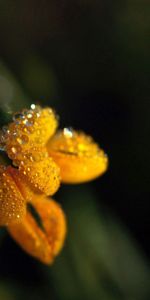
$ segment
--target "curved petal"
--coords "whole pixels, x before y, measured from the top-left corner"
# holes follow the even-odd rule
[[[44,146],[47,142],[50,137],[54,134],[57,127],[58,123],[56,116],[54,112],[51,108],[47,108],[43,109],[32,104],[32,109],[28,110],[24,110],[19,113],[16,113],[13,117],[13,122],[8,125],[8,127],[5,126],[2,131],[0,137],[0,144],[6,151],[10,159],[17,161],[24,160],[24,153],[34,147]]]
[[[108,163],[108,159],[106,155],[103,150],[99,148],[99,146],[95,143],[91,137],[80,132],[79,133],[75,131],[65,128],[64,130],[57,133],[53,138],[48,141],[47,147],[49,154],[59,166],[61,175],[62,181],[68,183],[79,183],[88,181],[97,177],[104,173],[106,171]]]
[[[38,259],[42,262],[46,264],[51,264],[54,258],[60,251],[63,245],[66,234],[66,220],[63,212],[59,205],[55,201],[42,197],[37,197],[32,203],[34,207],[39,215],[41,219],[43,227],[43,231],[39,226],[31,213],[27,211],[27,214],[19,225],[15,224],[11,224],[8,228],[9,233],[24,250],[29,254]]]
[[[34,155],[34,161],[29,160],[31,159],[26,159],[24,162],[22,161],[19,166],[19,171],[26,179],[26,180],[31,188],[36,192],[40,192],[46,194],[47,196],[49,195],[53,195],[58,189],[60,185],[60,170],[59,168],[53,160],[52,158],[46,156],[47,152],[44,150],[40,148],[41,149],[37,149],[37,152],[33,151],[32,154],[32,158]],[[43,150],[43,154],[45,157],[41,157],[42,153]]]
[[[25,215],[26,211],[25,201],[17,185],[17,183],[14,179],[11,174],[11,169],[13,169],[12,167],[8,167],[0,166],[0,225],[7,225],[11,223],[12,222],[20,222],[24,215]]]

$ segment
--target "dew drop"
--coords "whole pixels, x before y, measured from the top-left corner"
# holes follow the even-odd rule
[[[16,122],[17,121],[18,123],[19,119],[23,119],[24,117],[25,116],[21,113],[15,113],[13,116],[13,121]]]
[[[26,144],[28,141],[29,140],[27,136],[26,135],[22,135],[22,136],[17,138],[17,142],[21,145]]]
[[[73,136],[73,131],[72,130],[68,128],[64,128],[63,133],[66,138],[72,138]]]
[[[31,104],[31,109],[34,110],[35,110],[36,106],[35,104]]]
[[[40,113],[38,111],[36,114],[37,119],[38,118],[40,117]]]
[[[28,119],[31,119],[33,117],[32,113],[28,113],[27,116]]]
[[[5,151],[5,146],[1,144],[0,145],[0,151]]]
[[[25,119],[21,122],[25,125],[28,123],[28,119]]]
[[[3,126],[2,129],[2,130],[4,133],[8,133],[8,127],[7,126]]]
[[[25,125],[28,127],[34,126],[33,125],[33,121],[28,121],[28,119]]]
[[[11,148],[12,153],[16,154],[17,153],[17,149],[14,147]]]
[[[20,137],[18,137],[17,140],[18,143],[21,144],[22,144],[22,141]]]

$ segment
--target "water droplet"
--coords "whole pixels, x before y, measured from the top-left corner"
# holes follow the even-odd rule
[[[73,133],[72,129],[68,128],[64,128],[63,132],[64,136],[68,138],[72,138],[73,137]]]
[[[14,147],[11,148],[12,153],[16,154],[17,153],[17,149]]]
[[[24,116],[22,113],[15,113],[13,116],[13,120],[15,123],[19,123],[19,120],[20,122],[22,118],[23,120]]]
[[[18,143],[21,144],[22,144],[22,141],[20,137],[18,137],[17,140]]]
[[[12,134],[14,137],[14,139],[17,135],[18,136],[17,132],[13,132]]]
[[[28,119],[25,119],[21,122],[25,125],[26,125],[28,121]]]
[[[28,119],[25,125],[28,127],[34,126],[33,125],[33,121],[28,121]]]
[[[22,135],[22,136],[17,138],[17,142],[21,145],[26,144],[28,141],[29,140],[27,136],[26,135]]]
[[[7,126],[3,126],[2,129],[3,132],[6,133],[8,132],[8,127]]]
[[[36,106],[35,104],[31,104],[31,109],[34,110],[35,110]]]
[[[27,116],[28,119],[31,119],[33,117],[32,113],[28,113]]]
[[[13,164],[16,168],[18,166],[20,162],[18,160],[14,160],[13,163]]]
[[[41,117],[40,116],[40,112],[37,112],[36,115],[37,118]]]
[[[5,146],[0,144],[0,151],[5,151],[6,147]]]

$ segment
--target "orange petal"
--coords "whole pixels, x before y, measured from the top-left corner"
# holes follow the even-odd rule
[[[25,200],[26,204],[29,200],[30,202],[36,194],[32,187],[29,184],[27,180],[26,176],[25,176],[16,168],[11,168],[13,167],[9,168],[9,171],[15,182],[17,182],[17,186],[19,190],[21,193],[21,194]],[[37,193],[37,196],[39,196],[39,193]]]
[[[32,156],[35,155],[36,159],[37,160],[32,162],[32,161],[28,159],[27,158],[24,162],[22,161],[19,166],[19,171],[26,179],[29,184],[30,187],[34,189],[35,192],[41,192],[47,195],[53,195],[58,189],[60,185],[60,170],[59,168],[53,160],[53,159],[49,157],[44,156],[46,157],[41,158],[41,154],[40,150],[42,149],[38,149],[39,153],[37,152],[32,152]],[[45,154],[47,154],[45,149],[44,155]],[[39,161],[38,159],[39,156]]]
[[[106,155],[103,150],[99,148],[99,146],[95,143],[91,137],[84,134],[85,133],[77,132],[66,128],[57,134],[48,142],[47,147],[49,154],[60,167],[61,177],[63,182],[70,183],[76,183],[85,182],[95,178],[99,176],[105,172],[107,168],[108,163],[108,159]]]
[[[14,179],[11,174],[10,170],[14,168],[8,167],[0,166],[0,225],[7,225],[14,221],[17,222],[21,220],[25,214],[26,210],[25,203],[25,201],[17,185],[17,182],[14,181]]]
[[[24,250],[29,254],[38,259],[45,264],[49,264],[53,262],[54,258],[60,251],[64,243],[66,232],[66,220],[63,212],[59,205],[55,201],[47,199],[43,197],[36,198],[33,204],[34,207],[38,213],[42,221],[44,230],[41,229],[29,211],[26,216],[23,220],[19,225],[15,224],[11,224],[8,228],[9,233]]]
[[[16,113],[13,117],[13,122],[8,125],[8,127],[4,127],[0,135],[0,144],[7,153],[10,159],[15,160],[19,160],[19,161],[24,159],[24,153],[30,149],[37,146],[44,146],[50,137],[54,134],[58,124],[56,116],[54,112],[51,108],[47,108],[43,109],[32,104],[30,110],[24,110],[20,113]]]
[[[12,168],[11,173],[12,171],[12,176],[18,181],[18,185],[22,193],[22,194],[27,201],[31,200],[34,194],[39,194],[43,193],[47,195],[51,195],[55,193],[58,189],[60,185],[60,169],[53,160],[52,158],[48,157],[48,154],[46,148],[34,148],[33,150],[25,153],[24,157],[24,161],[18,162],[19,168]]]

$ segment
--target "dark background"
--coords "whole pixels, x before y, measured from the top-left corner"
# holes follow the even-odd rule
[[[149,74],[150,66],[149,47],[150,25],[149,19],[150,7],[149,1],[140,1],[136,0],[118,1],[78,0],[10,1],[0,1],[0,100],[1,124],[3,120],[3,112],[9,113],[28,106],[32,102],[54,107],[60,117],[60,127],[71,126],[91,134],[107,153],[109,157],[109,170],[103,177],[87,184],[75,186],[62,186],[55,198],[62,204],[68,219],[68,237],[64,250],[51,268],[45,267],[28,256],[7,236],[5,231],[1,229],[0,252],[0,300],[40,299],[100,299],[104,300],[121,299],[139,299],[143,300],[150,299],[150,272],[149,268],[150,248],[149,196],[150,192],[149,176],[150,154],[150,121]]]

